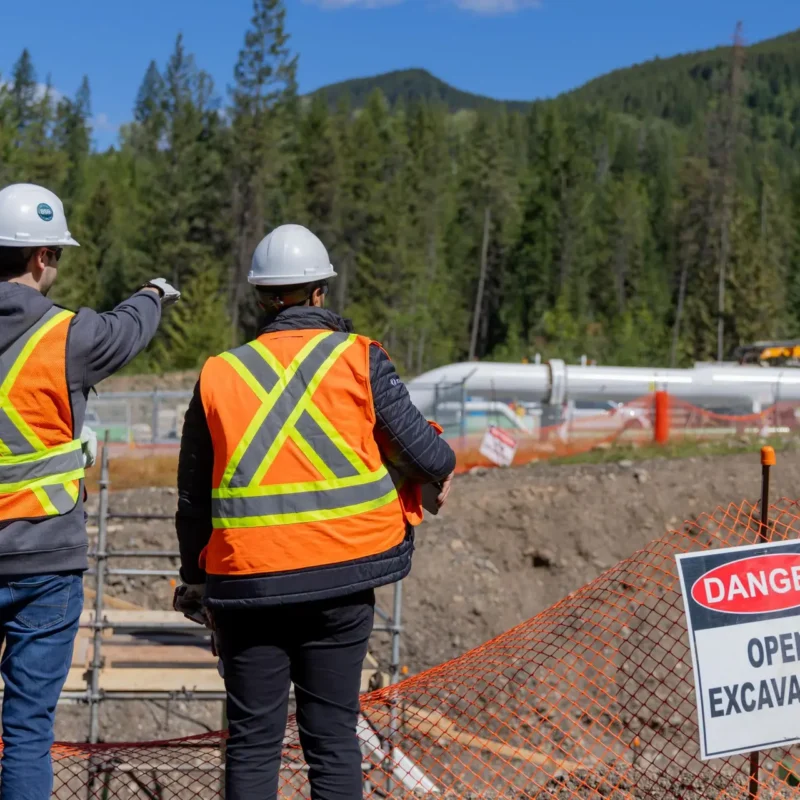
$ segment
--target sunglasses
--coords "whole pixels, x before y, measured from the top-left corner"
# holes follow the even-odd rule
[[[53,255],[57,263],[59,261],[63,252],[63,248],[58,247],[56,248],[46,248],[46,252]]]

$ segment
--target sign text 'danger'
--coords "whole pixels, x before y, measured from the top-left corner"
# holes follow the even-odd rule
[[[800,553],[777,553],[760,555],[729,562],[709,571],[696,580],[691,589],[691,597],[701,606],[719,612],[739,614],[752,614],[778,611],[800,607]]]

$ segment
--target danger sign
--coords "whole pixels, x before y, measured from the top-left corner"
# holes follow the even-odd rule
[[[701,754],[703,760],[776,747],[783,747],[800,741],[800,613],[800,540],[732,548],[702,553],[680,554],[677,558],[694,667]]]
[[[517,449],[517,443],[515,439],[501,429],[493,426],[488,428],[483,438],[479,451],[484,456],[499,466],[510,466],[513,462]]]

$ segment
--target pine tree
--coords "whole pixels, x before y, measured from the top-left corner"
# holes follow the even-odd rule
[[[65,179],[61,192],[66,211],[71,211],[73,204],[80,194],[82,189],[86,171],[86,163],[90,150],[90,133],[89,122],[91,115],[91,95],[88,77],[84,76],[74,100],[62,98],[57,106],[54,140],[56,145],[67,157],[68,164]]]
[[[221,273],[216,269],[206,269],[195,274],[186,287],[180,302],[171,309],[165,323],[164,335],[159,341],[155,351],[156,360],[162,369],[182,370],[199,368],[207,357],[223,352],[229,345],[230,321],[227,314],[225,292],[221,282]]]
[[[37,104],[37,88],[36,75],[30,54],[26,47],[12,69],[11,78],[11,88],[10,93],[15,123],[20,134],[37,116],[36,110]]]
[[[234,250],[230,278],[230,312],[234,339],[242,323],[252,328],[255,317],[244,302],[248,296],[245,281],[254,249],[267,230],[281,223],[282,180],[287,171],[287,108],[295,109],[297,59],[290,52],[285,24],[286,11],[282,0],[254,0],[252,19],[234,71],[235,83],[231,93],[231,132],[232,136],[231,167]]]

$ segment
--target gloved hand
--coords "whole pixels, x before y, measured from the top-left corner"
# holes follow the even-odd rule
[[[91,467],[96,463],[97,449],[97,437],[95,433],[91,428],[84,424],[81,431],[80,438],[84,461],[85,468]]]
[[[176,587],[173,598],[173,607],[175,611],[182,613],[189,619],[202,625],[208,625],[209,621],[202,602],[205,592],[205,584],[185,584],[181,583]]]
[[[180,298],[181,293],[163,278],[156,278],[151,280],[141,288],[149,287],[153,287],[159,290],[160,294],[162,308],[174,304]]]

